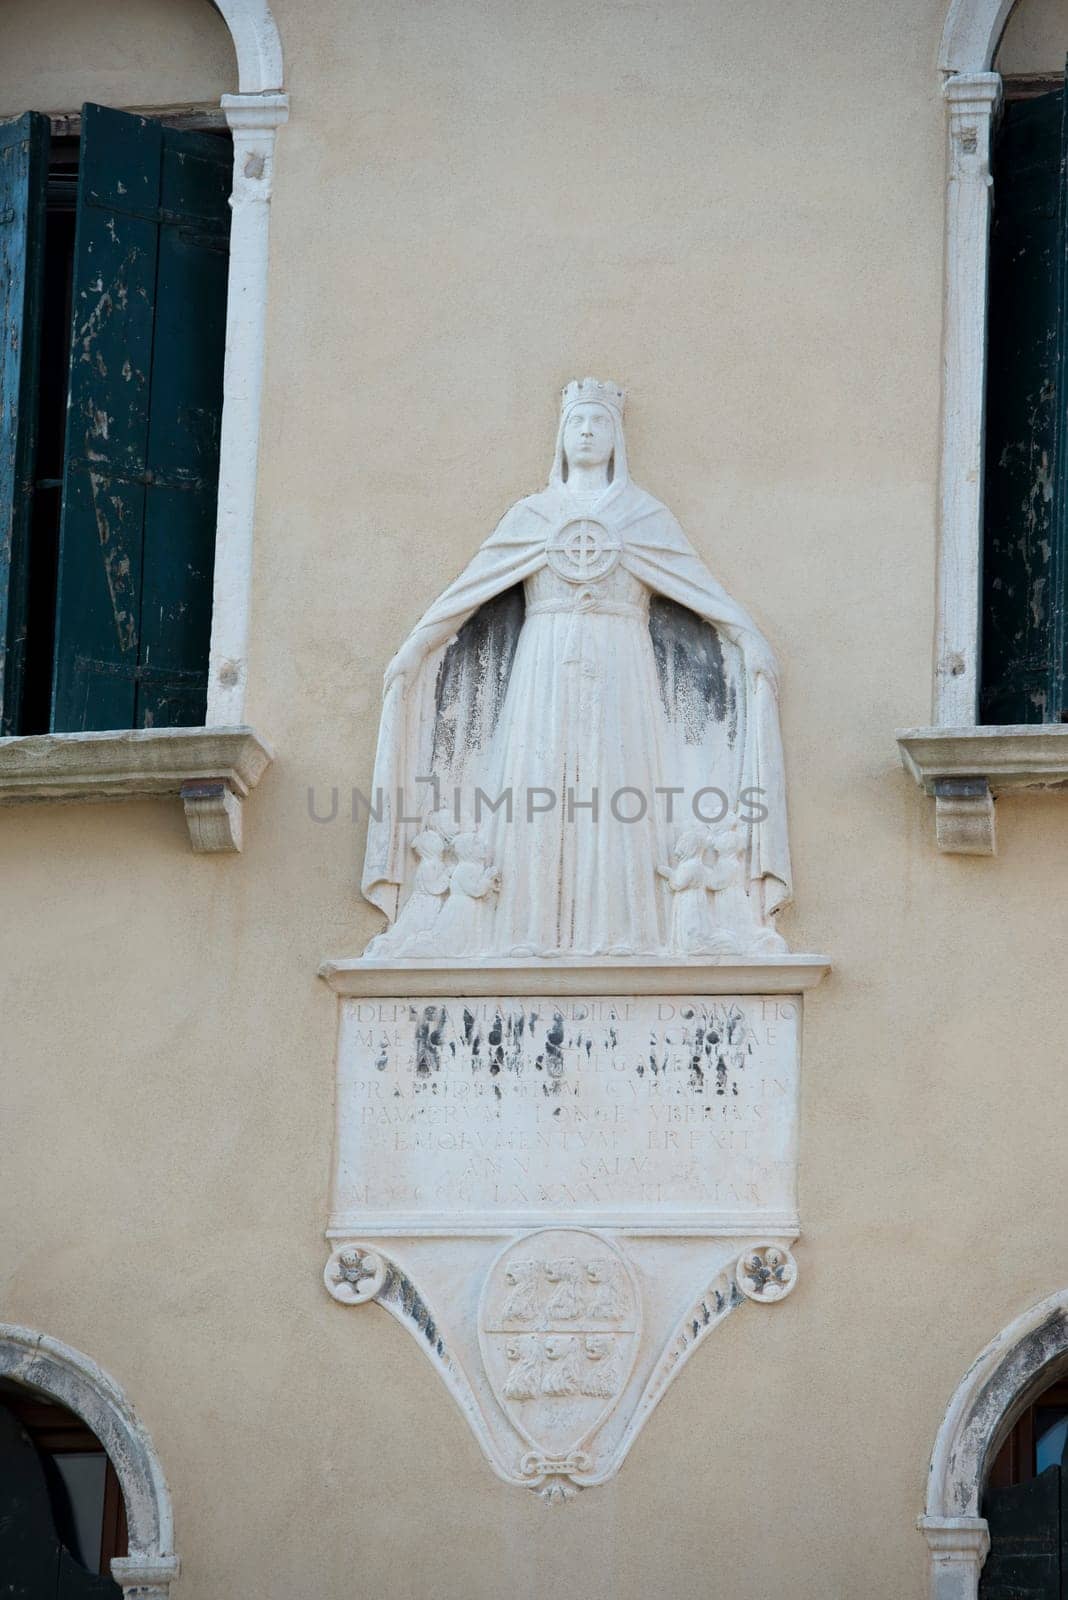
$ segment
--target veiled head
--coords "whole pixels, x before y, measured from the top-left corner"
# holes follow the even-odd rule
[[[619,483],[628,479],[623,424],[624,393],[617,384],[588,377],[570,383],[563,392],[555,456],[550,481],[555,484],[567,483],[571,464],[585,468],[603,468],[607,483]]]

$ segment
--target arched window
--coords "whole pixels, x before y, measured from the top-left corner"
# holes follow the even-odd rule
[[[939,1428],[930,1464],[926,1508],[918,1523],[929,1547],[930,1600],[978,1600],[981,1571],[992,1540],[984,1511],[984,1498],[1010,1486],[1003,1481],[1032,1472],[1039,1458],[1033,1449],[1037,1423],[1044,1465],[1057,1445],[1058,1408],[1062,1382],[1068,1374],[1068,1293],[1065,1289],[1028,1310],[996,1336],[963,1376]],[[1049,1594],[1060,1600],[1059,1586]],[[1043,1590],[1036,1590],[1036,1600],[1043,1600]]]
[[[16,1556],[40,1582],[40,1573],[62,1576],[66,1585],[40,1591],[103,1600],[120,1592],[145,1600],[166,1600],[180,1566],[173,1547],[173,1524],[169,1492],[152,1441],[121,1388],[88,1357],[47,1335],[16,1325],[0,1324],[0,1518],[10,1549],[0,1543],[0,1569],[8,1580]]]

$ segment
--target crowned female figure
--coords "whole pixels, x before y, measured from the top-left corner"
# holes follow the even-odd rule
[[[425,812],[454,805],[456,829],[478,834],[498,891],[485,908],[485,956],[545,957],[674,954],[668,869],[679,834],[731,811],[753,819],[738,870],[753,909],[751,955],[784,949],[771,918],[790,897],[790,874],[775,664],[769,647],[750,617],[713,578],[666,507],[630,480],[623,428],[624,394],[616,384],[587,377],[564,390],[554,462],[547,488],[514,504],[464,571],[430,607],[387,669],[363,882],[364,895],[394,923],[381,954],[448,957],[446,917],[440,938],[421,919],[418,945],[407,949],[404,910],[417,862],[411,848],[424,820],[413,805],[422,792]]]

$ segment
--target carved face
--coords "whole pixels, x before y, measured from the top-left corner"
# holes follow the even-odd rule
[[[564,451],[569,464],[593,467],[607,464],[613,452],[615,435],[612,417],[605,407],[594,404],[581,404],[574,407],[568,415],[564,426],[563,439]]]
[[[674,851],[676,858],[681,861],[691,860],[702,856],[709,842],[707,829],[692,828],[682,832],[675,842]]]

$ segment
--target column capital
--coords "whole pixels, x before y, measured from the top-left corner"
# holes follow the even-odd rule
[[[942,94],[950,119],[950,129],[963,123],[977,123],[983,120],[988,127],[1001,101],[1001,76],[996,72],[958,72],[955,77],[946,79],[942,86]]]
[[[941,1562],[970,1562],[981,1565],[989,1550],[990,1540],[987,1519],[976,1517],[938,1517],[922,1515],[917,1519],[917,1527],[924,1533],[932,1559]]]
[[[287,93],[271,92],[255,94],[225,94],[221,97],[220,104],[232,132],[249,133],[273,131],[289,119],[289,98]]]
[[[953,76],[943,85],[943,94],[947,105],[951,151],[954,158],[954,170],[958,176],[969,174],[989,185],[991,136],[993,120],[1001,99],[1001,77],[994,72]]]
[[[990,113],[999,102],[1002,92],[1002,79],[996,71],[982,73],[957,74],[950,77],[943,83],[943,94],[952,114],[961,114],[969,110],[976,114]]]
[[[124,1597],[132,1600],[168,1600],[171,1584],[180,1574],[180,1562],[176,1555],[151,1555],[135,1553],[124,1557],[114,1557],[111,1562],[111,1573],[115,1582],[121,1586]]]

